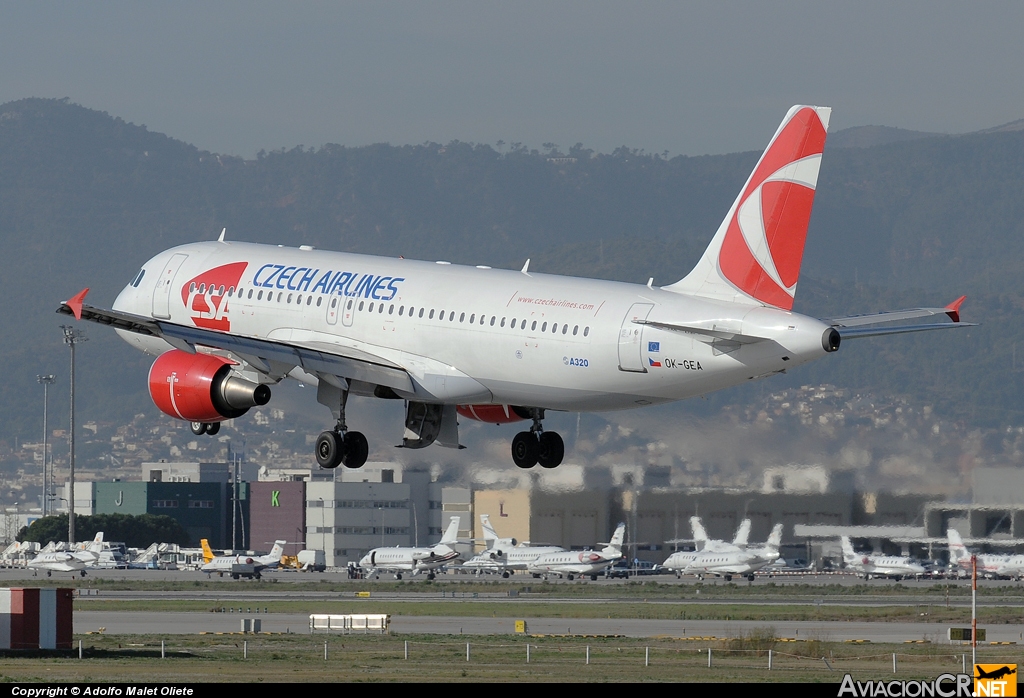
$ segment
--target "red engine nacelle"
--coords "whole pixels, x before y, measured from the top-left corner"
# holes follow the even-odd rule
[[[191,422],[205,422],[210,423],[242,416],[253,406],[268,404],[271,394],[268,385],[254,383],[231,374],[232,361],[216,356],[201,353],[191,354],[175,349],[167,352],[157,358],[150,370],[149,377],[149,392],[156,406],[164,413]]]
[[[505,405],[459,405],[457,409],[458,414],[470,419],[495,424],[504,424],[526,420],[531,418],[528,410],[522,407]]]

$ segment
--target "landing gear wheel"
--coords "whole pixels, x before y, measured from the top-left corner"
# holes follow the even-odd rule
[[[427,575],[427,579],[431,581],[435,579],[436,574],[432,572]]]
[[[598,577],[598,575],[596,574],[592,574],[590,578],[591,578],[591,581],[597,581]]]
[[[401,580],[402,578],[402,574],[400,573],[396,573],[396,580]]]
[[[316,441],[315,450],[316,460],[321,468],[330,469],[336,468],[342,461],[345,454],[344,444],[339,433],[332,431],[325,431],[320,434]]]
[[[207,429],[208,427],[206,423],[193,421],[194,422],[190,422],[190,429],[194,435],[199,436],[207,433]]]
[[[526,469],[531,468],[538,462],[539,444],[537,437],[532,433],[527,431],[518,433],[513,439],[511,448],[513,461],[518,467]]]
[[[214,436],[219,433],[220,429],[220,424],[218,421],[213,423],[208,423],[206,426],[206,434],[210,436]]]
[[[344,455],[341,460],[345,467],[352,469],[358,468],[365,464],[368,456],[368,444],[367,440],[363,434],[359,432],[348,432],[344,437]]]
[[[506,579],[509,578],[510,574],[507,570],[502,573],[502,577]]]
[[[562,462],[564,455],[564,442],[557,432],[546,431],[541,433],[538,440],[538,454],[537,459],[540,465],[544,468],[555,468]]]
[[[568,573],[567,578],[569,581],[573,581],[574,580],[574,576],[573,574],[569,574]]]

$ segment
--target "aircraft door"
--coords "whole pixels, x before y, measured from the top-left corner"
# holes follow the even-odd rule
[[[351,327],[353,323],[355,308],[355,298],[349,298],[344,300],[344,308],[342,316],[342,324],[346,327]]]
[[[618,349],[619,369],[628,372],[648,372],[643,363],[642,346],[643,325],[634,323],[638,320],[645,320],[654,306],[650,303],[634,303],[624,318],[620,331],[618,341]]]
[[[343,300],[343,299],[337,296],[332,296],[327,305],[327,324],[332,326],[337,324],[339,314]]]
[[[170,298],[172,283],[177,272],[187,258],[186,254],[179,253],[172,256],[161,273],[154,290],[152,304],[152,312],[154,317],[166,319],[170,319]]]

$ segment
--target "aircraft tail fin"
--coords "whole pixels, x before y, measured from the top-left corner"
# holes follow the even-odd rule
[[[267,560],[273,563],[279,563],[284,553],[285,540],[276,540],[270,553],[266,557]]]
[[[451,516],[449,524],[439,543],[450,546],[458,542],[458,528],[460,520],[458,516]]]
[[[783,524],[779,523],[774,526],[765,546],[776,552],[777,552],[781,544],[783,528]]]
[[[748,543],[751,524],[750,519],[743,519],[739,527],[738,528],[732,544],[739,548],[745,548]]]
[[[831,108],[797,105],[789,110],[696,267],[683,280],[662,288],[671,291],[753,305],[766,305],[792,310]]]
[[[947,531],[950,562],[962,566],[969,563],[970,555],[964,544],[961,536],[956,529],[950,528]]]
[[[841,540],[844,562],[850,564],[857,561],[857,556],[853,548],[849,537],[845,536],[841,536]]]
[[[625,523],[619,523],[614,532],[608,544],[604,549],[603,552],[608,555],[614,556],[616,555],[621,556],[621,553],[624,541],[625,529]]]
[[[87,549],[91,552],[98,553],[102,551],[104,536],[104,532],[100,531],[101,532],[97,532],[93,540],[90,544]]]
[[[485,514],[480,514],[483,536],[488,548],[493,547],[496,543],[499,537],[489,520],[489,515]]]
[[[208,540],[204,538],[205,539],[201,539],[201,547],[203,551],[203,556],[204,564],[208,564],[210,562],[214,559],[214,555],[209,545]]]
[[[699,517],[693,515],[690,520],[694,540],[696,544],[697,550],[701,550],[706,546],[708,539],[707,534]]]

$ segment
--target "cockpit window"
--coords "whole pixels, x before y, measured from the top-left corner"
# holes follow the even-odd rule
[[[132,287],[137,288],[141,282],[143,278],[145,273],[145,269],[142,269],[135,278],[130,284]]]

